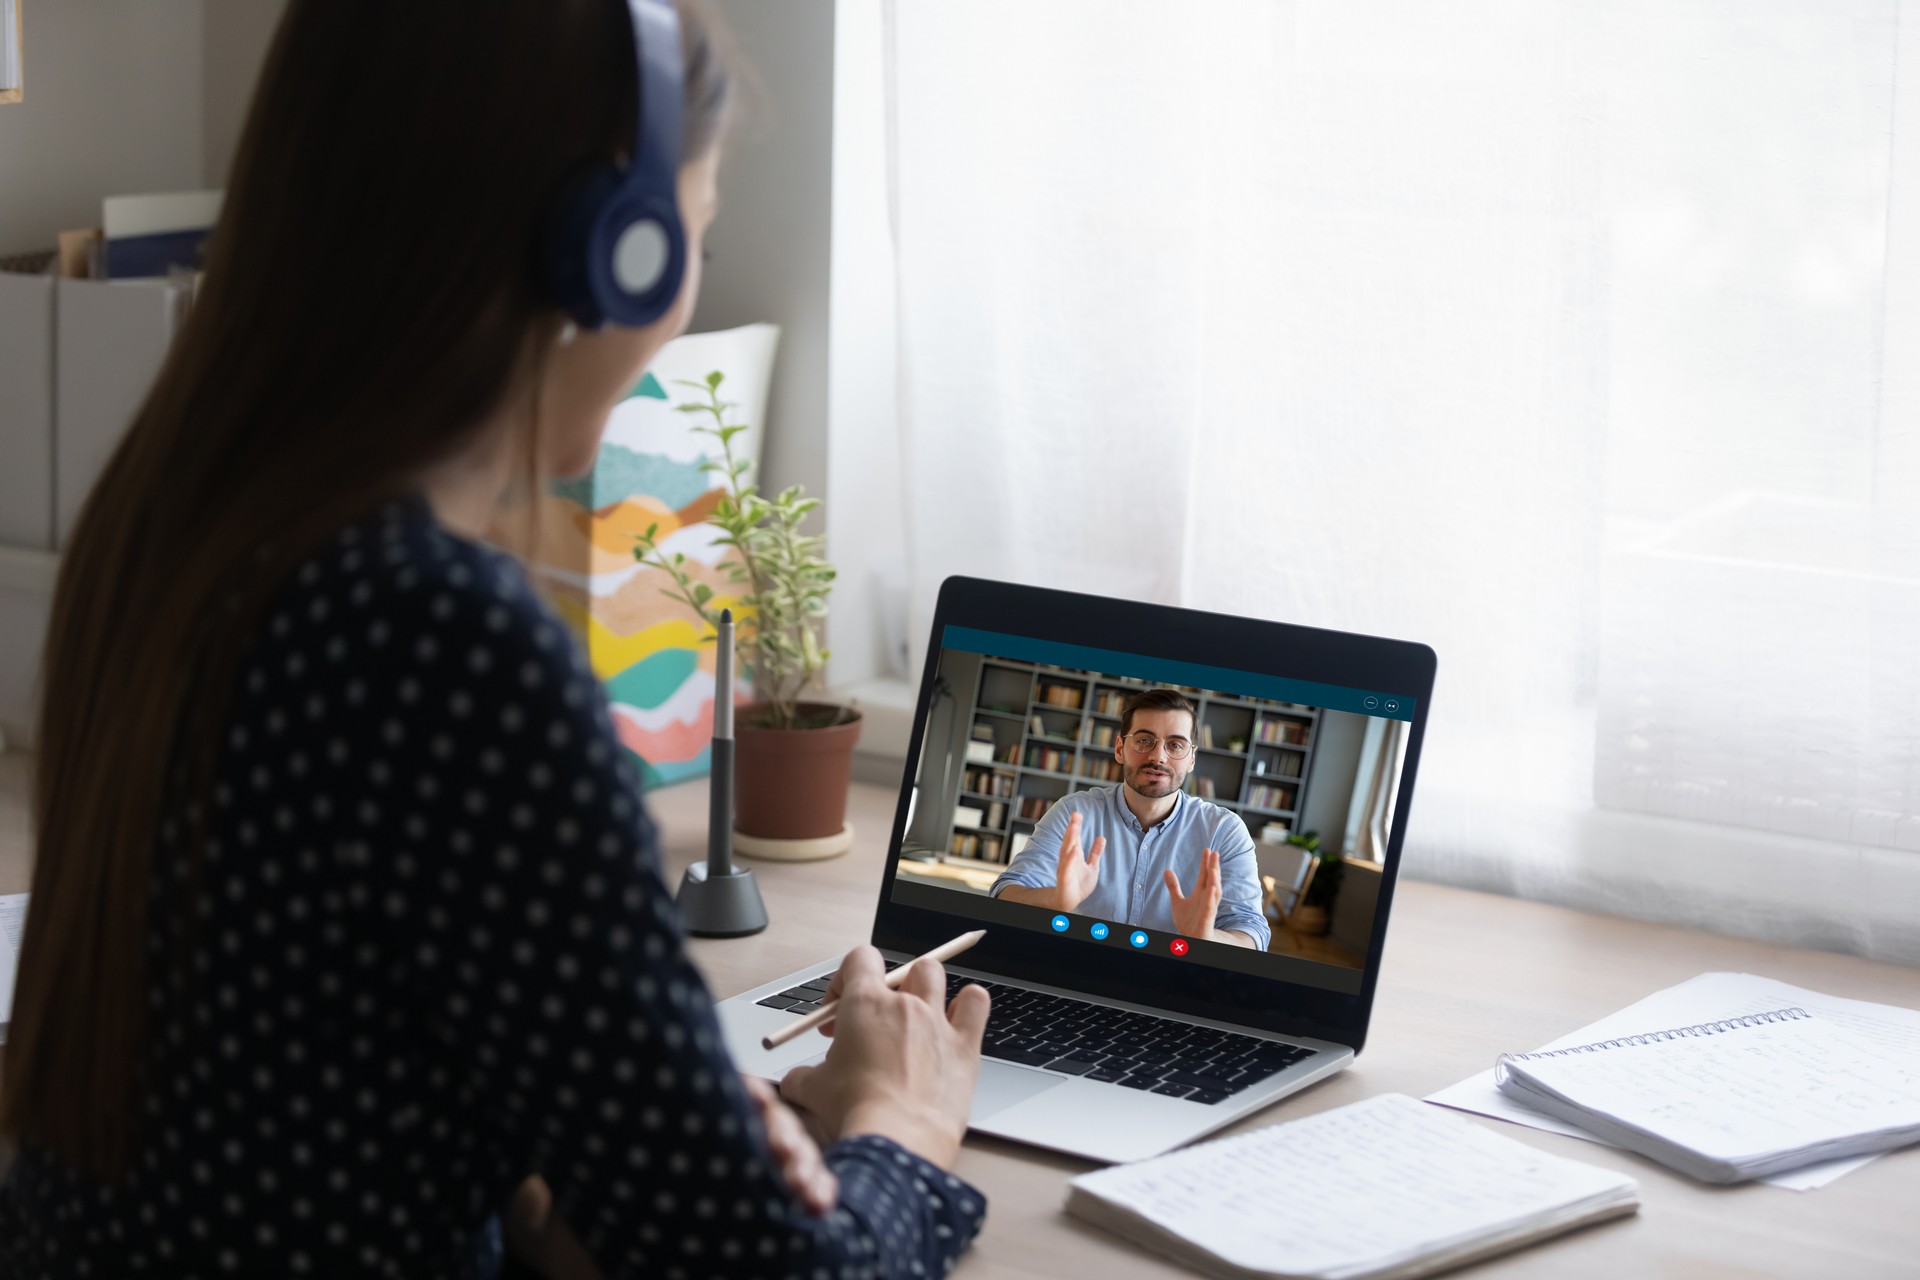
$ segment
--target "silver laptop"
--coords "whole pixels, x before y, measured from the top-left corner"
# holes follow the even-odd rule
[[[987,937],[948,966],[950,993],[967,981],[986,985],[993,999],[972,1129],[1109,1163],[1153,1156],[1221,1127],[1342,1069],[1364,1045],[1435,669],[1433,651],[1418,644],[956,577],[942,584],[871,941],[893,966],[981,926]],[[772,1078],[824,1055],[830,1042],[814,1031],[770,1052],[761,1038],[818,1006],[838,956],[770,980],[719,1005],[730,1050],[741,1068]]]

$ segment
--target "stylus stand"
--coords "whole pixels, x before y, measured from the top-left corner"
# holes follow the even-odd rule
[[[733,811],[734,743],[730,736],[715,737],[711,758],[709,840],[707,860],[688,867],[677,900],[685,925],[693,935],[712,937],[738,937],[756,933],[768,927],[769,918],[752,870],[734,868],[731,857]],[[722,674],[721,689],[726,689],[730,683]],[[723,644],[731,644],[723,634]]]
[[[739,869],[723,876],[711,877],[707,862],[697,862],[687,868],[676,900],[688,931],[699,937],[738,937],[756,933],[767,928],[769,918],[752,870]]]

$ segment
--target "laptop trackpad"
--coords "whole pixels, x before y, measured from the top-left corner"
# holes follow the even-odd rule
[[[1067,1082],[1064,1078],[1022,1068],[986,1058],[982,1064],[970,1117],[976,1123],[987,1119],[1013,1105]]]

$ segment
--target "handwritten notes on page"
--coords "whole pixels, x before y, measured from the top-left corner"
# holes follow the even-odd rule
[[[1115,1166],[1074,1179],[1067,1209],[1180,1259],[1222,1274],[1313,1277],[1418,1275],[1599,1218],[1631,1212],[1637,1205],[1634,1180],[1535,1150],[1405,1096],[1392,1094],[1131,1165]]]

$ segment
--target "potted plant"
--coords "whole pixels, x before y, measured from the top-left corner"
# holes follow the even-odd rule
[[[662,593],[683,602],[714,632],[724,606],[735,610],[735,648],[752,686],[754,701],[740,710],[736,727],[736,850],[745,855],[796,860],[834,856],[852,846],[852,829],[844,820],[853,749],[860,733],[860,715],[854,708],[806,699],[822,676],[829,653],[820,642],[835,570],[821,555],[825,538],[800,532],[803,520],[821,504],[796,484],[769,498],[747,479],[752,463],[735,455],[733,441],[748,427],[726,421],[733,404],[720,398],[724,376],[716,370],[700,382],[677,382],[700,396],[675,407],[706,419],[693,428],[717,441],[721,457],[704,461],[703,469],[720,477],[723,493],[710,519],[722,532],[716,543],[735,549],[724,570],[739,592],[730,600],[720,598],[708,584],[692,582],[682,553],[665,554],[657,541],[658,524],[635,538],[634,559],[667,573],[675,585]]]
[[[1329,930],[1332,904],[1344,873],[1344,865],[1338,850],[1322,849],[1316,830],[1290,834],[1286,843],[1300,847],[1317,860],[1300,902],[1289,917],[1289,924],[1297,932],[1308,935],[1325,935]]]

